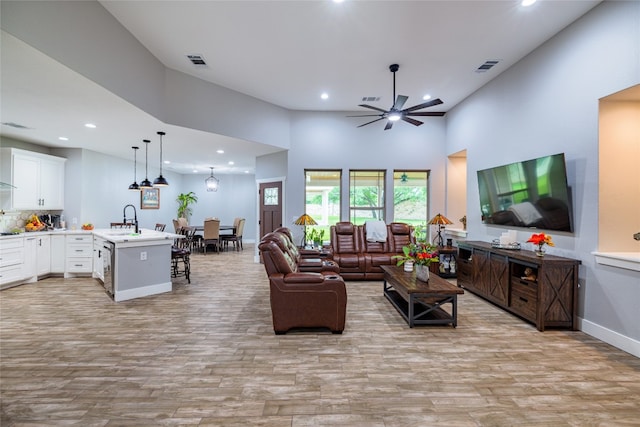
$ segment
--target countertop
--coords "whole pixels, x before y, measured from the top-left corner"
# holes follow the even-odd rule
[[[74,230],[66,230],[61,229],[54,230],[31,232],[26,232],[17,234],[0,236],[0,240],[18,238],[22,238],[35,237],[45,235],[77,235],[79,234],[94,235],[116,244],[133,243],[147,243],[151,242],[164,243],[165,240],[172,240],[178,238],[183,238],[184,236],[171,233],[163,232],[147,229],[141,229],[139,233],[134,233],[133,230],[125,229],[104,229],[84,230],[80,229]]]

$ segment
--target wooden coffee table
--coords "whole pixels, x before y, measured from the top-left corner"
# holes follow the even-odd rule
[[[384,295],[398,311],[407,322],[411,329],[416,325],[452,324],[455,328],[457,324],[457,295],[465,292],[461,289],[435,274],[431,274],[428,282],[417,280],[415,272],[404,272],[402,267],[388,265],[380,267],[384,270]],[[444,304],[451,304],[450,312],[443,309]]]

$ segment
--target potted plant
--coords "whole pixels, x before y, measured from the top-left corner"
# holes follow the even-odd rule
[[[190,192],[188,193],[183,193],[179,194],[177,198],[178,206],[177,214],[178,218],[182,217],[186,219],[191,215],[192,211],[190,205],[197,203],[198,199],[194,192]]]
[[[322,247],[322,245],[324,237],[325,229],[319,230],[315,229],[312,229],[308,236],[308,239],[313,242],[313,246],[318,248]]]
[[[439,262],[437,247],[427,242],[419,242],[403,247],[403,255],[399,255],[392,257],[398,260],[397,265],[399,266],[405,264],[414,264],[416,271],[416,276],[419,280],[428,281],[429,277],[429,267],[432,262]],[[411,271],[411,270],[405,267],[405,271]]]

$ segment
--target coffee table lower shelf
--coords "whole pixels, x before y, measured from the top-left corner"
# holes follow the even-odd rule
[[[409,325],[412,328],[417,325],[446,325],[450,324],[455,328],[457,325],[457,294],[448,295],[436,294],[423,294],[413,293],[409,294],[409,301],[405,300],[402,295],[385,281],[384,288],[384,295],[396,309]],[[441,307],[446,304],[451,304],[451,314]]]

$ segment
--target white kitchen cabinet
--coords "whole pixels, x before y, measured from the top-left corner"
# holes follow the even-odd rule
[[[91,275],[93,271],[93,237],[91,233],[86,233],[84,234],[68,234],[66,241],[66,254],[65,277],[70,277],[79,274],[83,274],[87,273]]]
[[[51,235],[41,235],[36,238],[36,252],[37,272],[37,276],[40,277],[51,273]]]
[[[26,282],[33,282],[37,281],[37,236],[29,235],[24,237],[24,251],[23,272],[23,276]]]
[[[92,277],[97,279],[101,282],[104,282],[104,246],[106,241],[100,237],[94,236],[93,255],[93,273]]]
[[[12,238],[4,238],[0,240],[0,288],[9,287],[8,285],[14,283],[19,283],[24,278],[23,269],[23,264],[25,256],[24,247],[24,240],[22,236],[18,237]]]
[[[51,238],[50,267],[50,273],[64,273],[65,269],[66,261],[66,235],[52,235]]]
[[[66,159],[58,157],[12,148],[2,148],[0,181],[11,183],[14,187],[7,191],[3,191],[0,195],[2,208],[17,210],[26,209],[49,210],[64,210],[64,169]]]

